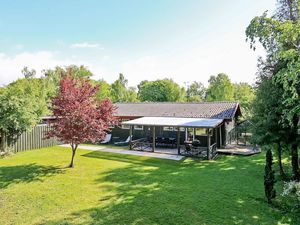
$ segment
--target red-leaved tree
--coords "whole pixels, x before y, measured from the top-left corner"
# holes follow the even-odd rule
[[[99,86],[94,87],[86,80],[75,80],[69,77],[64,77],[60,83],[60,92],[58,96],[52,99],[52,109],[55,119],[50,122],[53,128],[47,135],[49,137],[57,137],[60,141],[71,144],[72,150],[72,157],[70,167],[74,167],[74,158],[78,145],[87,141],[95,142],[104,138],[109,129],[109,124],[115,124],[117,121],[114,115],[115,108],[109,99],[98,101],[95,100],[94,96],[99,89]]]

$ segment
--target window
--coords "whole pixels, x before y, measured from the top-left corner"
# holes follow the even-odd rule
[[[183,132],[185,131],[185,128],[184,127],[180,127],[180,129],[179,130]],[[178,131],[178,127],[174,127],[174,131]]]
[[[174,130],[173,127],[163,127],[163,131],[173,131]]]
[[[130,129],[130,125],[128,125],[122,124],[121,128],[124,129]]]
[[[205,128],[196,128],[195,130],[195,134],[199,136],[207,135],[206,130]]]
[[[134,125],[134,129],[137,130],[143,130],[143,126],[141,125]]]

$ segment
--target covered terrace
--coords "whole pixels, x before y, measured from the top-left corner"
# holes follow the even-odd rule
[[[175,142],[177,150],[177,155],[198,156],[201,152],[202,157],[204,155],[206,159],[212,159],[216,155],[217,143],[222,143],[222,137],[221,126],[223,123],[223,119],[196,118],[172,117],[142,117],[140,118],[127,121],[121,123],[129,126],[129,135],[130,139],[129,146],[130,150],[144,150],[143,146],[148,146],[155,153],[157,139],[156,134],[156,128],[161,127],[172,127],[176,128],[177,136]],[[185,140],[183,141],[180,134],[182,127],[185,131],[191,128],[194,130],[198,128],[206,129],[207,142],[205,146],[194,146],[193,141],[187,139],[187,136],[185,136]],[[145,126],[150,128],[152,136],[150,140],[144,138],[133,140],[133,126]],[[185,149],[181,149],[182,145],[183,142]],[[212,136],[214,137],[212,142]]]

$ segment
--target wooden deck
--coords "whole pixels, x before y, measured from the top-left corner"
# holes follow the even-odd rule
[[[253,146],[249,146],[233,145],[227,145],[225,148],[221,149],[217,149],[217,152],[220,154],[240,155],[248,156],[260,153],[262,151],[258,148],[259,149],[254,149]]]

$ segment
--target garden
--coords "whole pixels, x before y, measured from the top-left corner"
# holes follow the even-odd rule
[[[0,224],[6,225],[11,224],[300,224],[299,215],[283,211],[275,206],[270,207],[265,199],[262,179],[265,161],[263,154],[248,157],[228,156],[220,156],[216,161],[203,161],[188,159],[177,161],[122,155],[78,149],[75,167],[71,169],[67,168],[70,158],[70,149],[59,147],[53,147],[23,152],[0,160]],[[277,188],[282,189],[281,184],[277,183]]]

